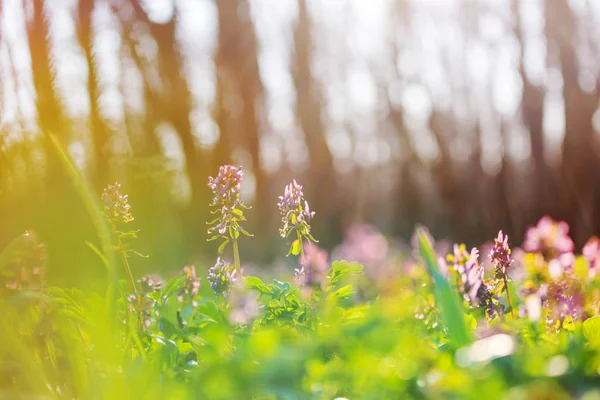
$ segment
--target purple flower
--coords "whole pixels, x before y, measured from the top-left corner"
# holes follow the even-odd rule
[[[479,301],[478,296],[479,289],[483,284],[483,269],[478,263],[479,252],[477,248],[473,248],[468,259],[464,264],[464,268],[460,274],[463,287],[463,291],[465,295],[465,299],[469,300],[474,305],[478,305]]]
[[[234,207],[239,201],[240,190],[243,177],[243,170],[241,166],[237,167],[230,165],[224,165],[219,167],[219,171],[217,177],[209,177],[209,181],[208,186],[212,189],[214,197],[212,205],[222,204],[230,208]]]
[[[301,286],[312,286],[320,287],[323,283],[328,267],[328,256],[327,251],[320,249],[315,243],[307,242],[304,246],[304,255],[301,257],[300,262],[301,268],[295,270],[295,275],[297,283]]]
[[[525,251],[533,253],[541,253],[545,255],[548,260],[565,253],[573,252],[574,248],[574,243],[568,235],[569,227],[565,221],[557,222],[547,215],[540,219],[536,226],[528,228],[523,245]]]
[[[103,190],[102,199],[104,203],[105,216],[112,224],[123,223],[127,223],[135,220],[129,211],[131,207],[128,203],[128,195],[122,195],[119,191],[121,186],[118,182],[113,185],[109,185]]]
[[[281,214],[284,219],[289,217],[291,214],[295,214],[299,220],[305,218],[308,223],[315,213],[311,212],[308,204],[303,198],[302,185],[300,185],[294,180],[290,184],[285,187],[284,194],[283,196],[279,196],[279,201],[277,204]]]
[[[580,281],[571,273],[565,273],[561,279],[548,285],[546,295],[547,305],[551,313],[549,317],[552,322],[563,319],[568,316],[572,317],[575,321],[581,318],[583,315],[585,303],[585,295]]]
[[[241,211],[236,208],[239,206],[246,208],[240,199],[241,182],[243,178],[243,171],[241,166],[237,167],[230,165],[225,165],[220,167],[217,177],[209,177],[209,181],[208,186],[213,190],[213,201],[211,206],[217,208],[211,213],[219,215],[216,219],[208,224],[212,226],[208,230],[208,234],[224,235],[228,228],[233,228],[236,233],[240,230],[239,222],[245,220]]]
[[[454,245],[454,254],[448,256],[448,261],[452,263],[454,270],[458,273],[459,277],[457,285],[465,300],[468,301],[473,308],[483,308],[489,320],[503,312],[503,308],[498,302],[493,292],[493,286],[484,282],[484,271],[483,266],[479,264],[479,249],[473,248],[470,253],[466,252],[465,244]]]
[[[589,277],[595,277],[598,273],[599,268],[600,270],[600,239],[595,236],[588,240],[582,250],[583,255],[589,263]]]
[[[183,274],[186,278],[183,286],[177,293],[177,298],[179,302],[183,302],[185,298],[191,300],[193,306],[198,305],[194,299],[197,294],[199,290],[201,278],[196,276],[195,266],[191,265],[192,266],[185,266],[183,269]]]
[[[220,258],[218,258],[216,264],[208,270],[208,278],[207,278],[210,283],[210,287],[215,293],[217,297],[222,294],[226,294],[230,289],[231,285],[236,281],[236,273],[230,264],[226,262]]]
[[[250,324],[255,318],[259,316],[261,312],[261,308],[255,293],[243,290],[242,288],[236,286],[231,292],[229,299],[229,303],[231,310],[228,316],[229,321],[233,324],[238,324],[243,325]]]
[[[335,251],[335,259],[343,259],[352,262],[357,262],[365,266],[367,273],[371,274],[383,264],[387,257],[389,252],[389,245],[386,238],[376,227],[366,224],[355,225],[349,228],[346,234],[343,242]]]
[[[468,252],[464,244],[455,244],[453,247],[453,253],[448,255],[446,259],[451,264],[453,269],[459,274],[463,274],[465,269],[465,265],[471,258],[472,253],[473,255],[473,250],[478,250],[474,248],[471,253]]]
[[[311,220],[314,216],[315,212],[310,211],[308,203],[303,197],[302,186],[294,180],[290,184],[285,187],[284,195],[279,197],[278,207],[281,215],[284,226],[280,231],[281,237],[287,237],[290,232],[297,229],[302,236],[312,239],[309,233]]]
[[[140,287],[139,291],[128,296],[129,308],[130,310],[134,310],[142,316],[144,328],[147,328],[155,321],[153,308],[155,301],[150,297],[148,295],[155,292],[160,291],[164,284],[164,283],[157,275],[148,275],[139,279]]]
[[[502,275],[506,275],[508,269],[514,261],[511,255],[511,250],[508,244],[508,236],[503,235],[503,231],[499,231],[498,236],[494,241],[494,244],[490,252],[488,257],[496,267],[496,271]]]

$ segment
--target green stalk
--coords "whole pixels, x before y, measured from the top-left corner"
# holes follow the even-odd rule
[[[118,250],[122,260],[123,266],[126,272],[131,287],[134,294],[136,294],[137,299],[137,290],[134,278],[131,271],[131,268],[128,261],[127,256],[122,244],[121,239],[118,235],[116,230],[116,226],[112,222],[112,227],[113,233],[116,237]]]
[[[236,273],[238,279],[241,279],[241,266],[239,253],[239,249],[238,245],[237,238],[233,238],[233,245],[234,261]]]
[[[304,258],[303,244],[302,237],[299,231],[300,230],[296,230],[299,244],[301,260]]]
[[[515,319],[514,310],[513,304],[512,303],[508,286],[508,283],[506,278],[506,274],[504,272],[503,276],[504,284],[504,288],[506,292],[509,305],[511,308],[511,314],[513,319]]]

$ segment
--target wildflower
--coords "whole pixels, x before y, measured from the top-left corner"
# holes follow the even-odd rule
[[[328,267],[327,260],[328,256],[326,251],[320,249],[316,244],[309,242],[305,244],[304,253],[300,260],[300,264],[301,268],[295,270],[295,275],[297,283],[301,286],[320,287],[324,280]]]
[[[598,273],[599,268],[600,270],[600,239],[595,236],[588,240],[582,250],[583,255],[589,263],[589,277],[595,277]]]
[[[496,315],[500,315],[504,311],[497,298],[494,293],[493,285],[489,284],[484,281],[484,271],[483,267],[479,262],[479,249],[473,248],[468,254],[464,244],[454,246],[454,254],[448,256],[449,262],[454,263],[453,267],[458,275],[458,287],[464,298],[474,308],[480,308],[485,310],[488,319],[493,319]]]
[[[241,182],[243,178],[243,170],[241,166],[237,167],[230,165],[222,165],[216,178],[210,177],[208,185],[213,191],[214,196],[212,205],[223,205],[233,207],[241,203],[239,198],[240,194]]]
[[[455,244],[453,248],[453,254],[449,254],[447,257],[447,261],[452,265],[452,267],[457,273],[462,274],[465,268],[465,264],[470,260],[474,250],[478,250],[474,248],[470,253],[466,250],[466,245],[462,244]]]
[[[353,262],[357,262],[365,266],[367,273],[373,274],[381,266],[388,256],[389,250],[389,245],[386,238],[376,227],[367,224],[353,225],[348,229],[343,242],[335,251],[337,259],[342,259]]]
[[[499,231],[498,236],[494,241],[494,244],[488,256],[489,258],[496,267],[496,272],[499,277],[506,275],[508,269],[514,261],[511,255],[511,250],[508,244],[508,235],[503,235],[503,231]]]
[[[506,292],[507,300],[509,304],[513,318],[515,317],[513,306],[508,287],[508,282],[507,271],[514,261],[511,255],[511,250],[508,244],[508,236],[504,235],[502,231],[499,231],[497,238],[495,238],[493,246],[489,254],[489,258],[495,266],[495,272],[494,277],[497,281],[501,281],[503,284],[503,291]]]
[[[466,299],[472,303],[478,305],[478,292],[483,283],[483,269],[478,263],[479,252],[477,248],[473,248],[468,259],[464,265],[464,269],[460,274]]]
[[[177,298],[179,302],[183,302],[185,298],[190,299],[193,306],[198,305],[194,299],[197,294],[199,290],[200,284],[200,278],[196,276],[195,266],[185,266],[183,269],[183,274],[186,278],[183,287],[177,293]]]
[[[119,191],[121,186],[118,182],[113,185],[109,185],[103,190],[102,199],[104,203],[105,216],[107,220],[114,224],[123,223],[128,223],[135,220],[130,212],[131,207],[128,203],[128,195],[122,195]]]
[[[160,291],[164,285],[164,283],[157,275],[149,275],[141,278],[137,281],[140,285],[141,290],[128,296],[129,310],[138,312],[144,327],[149,328],[152,323],[156,319],[154,313],[153,306],[155,302],[149,295],[156,292]]]
[[[208,233],[214,235],[209,240],[223,239],[222,243],[219,247],[218,253],[222,254],[227,245],[232,242],[233,248],[235,268],[239,277],[241,274],[241,263],[239,257],[239,251],[237,239],[241,233],[247,236],[253,236],[241,227],[240,222],[246,220],[241,208],[250,209],[243,204],[240,198],[240,194],[241,182],[243,178],[243,171],[241,166],[237,167],[230,165],[225,165],[220,167],[217,177],[209,177],[209,181],[208,186],[212,189],[214,197],[211,206],[217,208],[211,213],[219,215],[216,219],[209,223],[210,227]]]
[[[231,292],[229,299],[229,303],[231,310],[228,316],[229,321],[233,324],[245,325],[251,323],[254,319],[260,315],[261,308],[255,293],[247,291],[240,287],[236,286]]]
[[[550,311],[550,322],[562,321],[567,317],[572,317],[575,321],[581,318],[583,315],[585,303],[585,294],[580,281],[570,272],[565,274],[561,279],[548,285],[546,296],[547,305]]]
[[[146,275],[136,281],[140,284],[142,294],[143,293],[149,293],[156,292],[162,289],[164,285],[164,281],[160,277],[156,275]]]
[[[288,237],[291,232],[295,231],[298,239],[293,242],[288,253],[296,255],[303,253],[302,240],[305,239],[309,241],[316,242],[310,233],[310,222],[316,213],[310,210],[308,203],[303,196],[302,187],[294,180],[290,184],[285,187],[284,195],[279,197],[278,207],[282,218],[283,228],[279,229],[281,237]]]
[[[573,252],[574,248],[574,243],[568,235],[569,227],[567,223],[563,221],[559,222],[554,221],[551,217],[546,216],[540,219],[536,226],[528,228],[523,245],[524,251],[535,253],[541,253],[545,255],[548,260],[565,253]]]
[[[216,296],[226,293],[230,290],[231,285],[236,281],[236,273],[229,264],[220,258],[218,258],[216,264],[208,270],[208,280],[210,284],[211,289],[215,292]]]

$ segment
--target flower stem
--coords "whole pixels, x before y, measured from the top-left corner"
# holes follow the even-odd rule
[[[136,286],[127,257],[127,256],[120,238],[116,230],[116,226],[112,223],[112,229],[115,236],[117,240],[117,247],[122,260],[123,266],[127,275],[130,285],[132,289],[133,293],[137,295],[137,290]]]
[[[234,238],[233,241],[233,247],[234,259],[236,274],[239,280],[240,278],[241,280],[241,265],[240,260],[238,243],[236,238]]]
[[[304,258],[304,254],[303,245],[302,237],[299,231],[297,229],[296,233],[297,232],[298,241],[300,250],[300,254],[301,260]]]
[[[507,281],[506,274],[503,274],[504,286],[507,296],[507,298],[509,305],[511,308],[511,314],[513,319],[515,319],[514,310],[514,308],[511,299]]]

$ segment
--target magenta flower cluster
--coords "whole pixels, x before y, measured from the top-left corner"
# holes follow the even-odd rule
[[[565,221],[557,222],[548,216],[543,216],[535,227],[529,227],[526,233],[525,240],[523,244],[523,248],[526,252],[535,253],[542,253],[548,259],[554,258],[563,254],[573,252],[574,248],[574,242],[569,236],[569,226]]]
[[[514,261],[511,255],[511,250],[508,244],[508,236],[504,235],[501,230],[498,234],[497,238],[494,239],[494,244],[488,256],[490,260],[495,266],[497,275],[501,277],[506,275],[509,267],[511,266]]]

